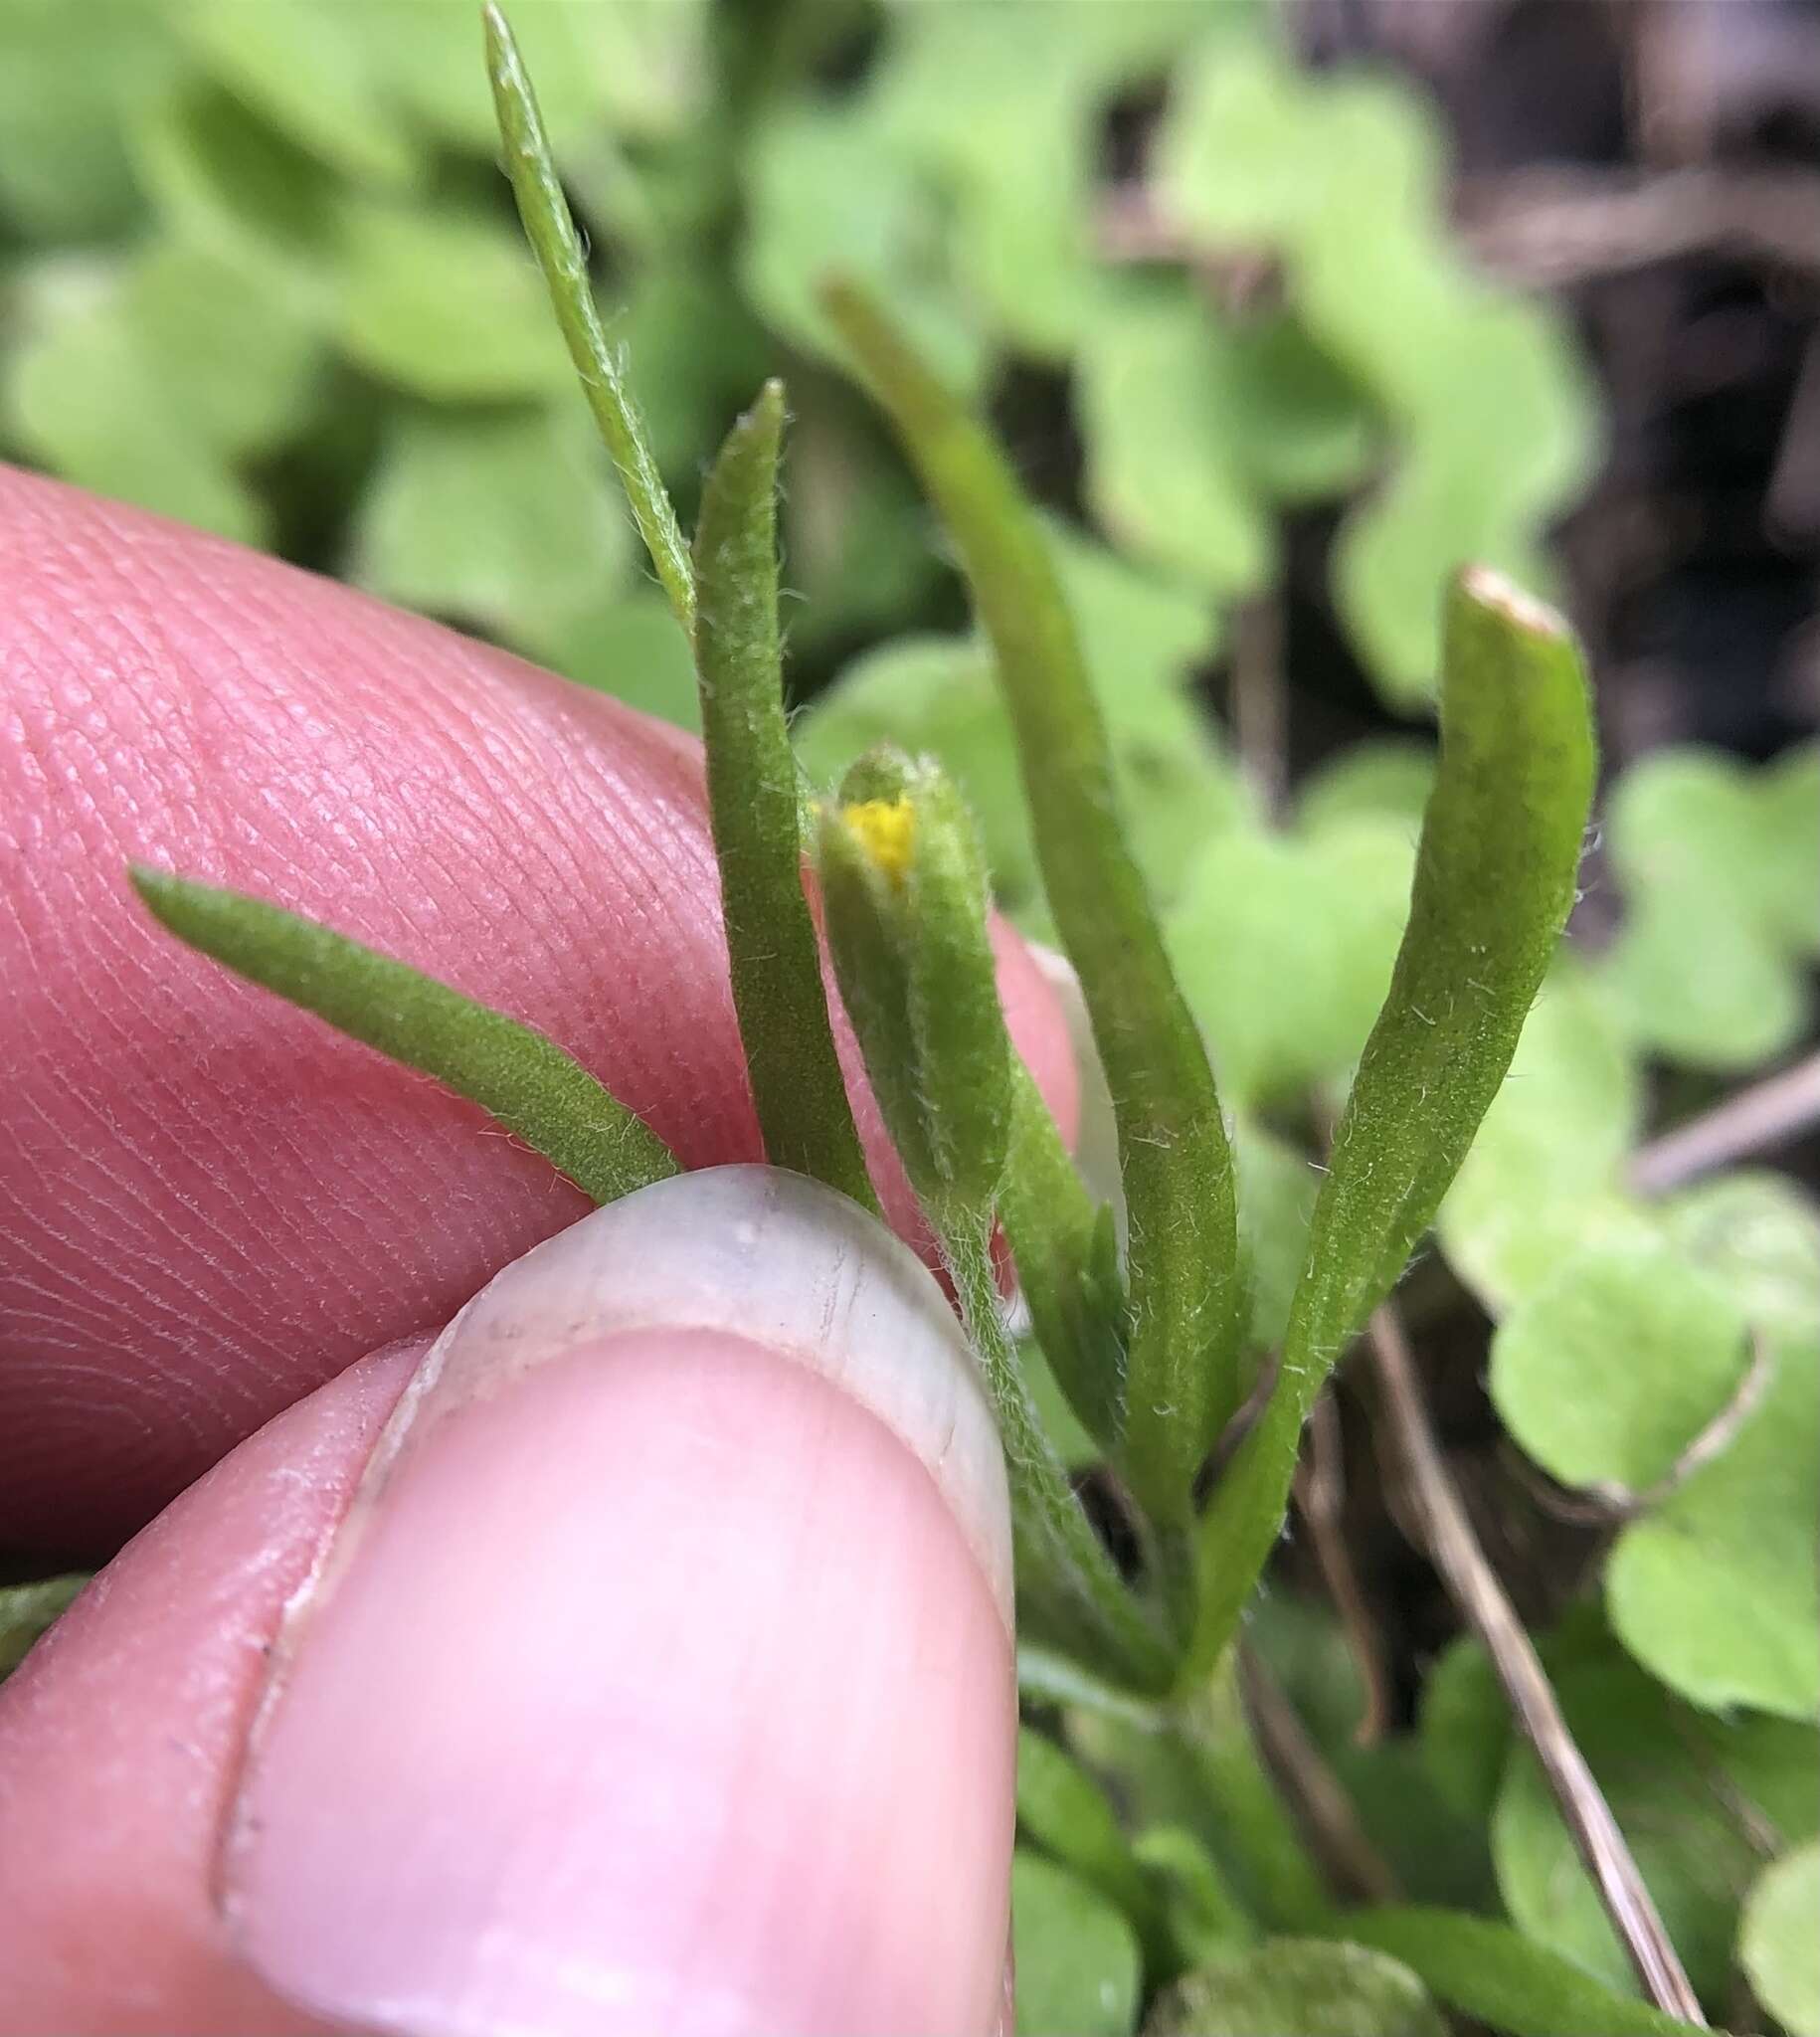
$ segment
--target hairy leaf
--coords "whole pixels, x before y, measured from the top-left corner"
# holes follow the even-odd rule
[[[601,1204],[679,1171],[673,1158],[654,1134],[549,1037],[418,972],[298,915],[251,897],[135,865],[131,881],[149,910],[171,932],[245,978],[289,1000],[350,1036],[427,1075],[486,1110]]]
[[[803,888],[798,780],[784,712],[778,616],[777,485],[784,411],[784,387],[774,380],[729,435],[707,482],[694,549],[695,637],[712,829],[720,874],[732,987],[754,1099],[770,1162],[823,1181],[875,1211],[876,1204],[835,1053],[815,929]]]
[[[1315,1210],[1307,1262],[1291,1310],[1278,1382],[1268,1406],[1221,1480],[1202,1525],[1202,1604],[1193,1660],[1207,1667],[1226,1644],[1282,1523],[1303,1424],[1329,1369],[1395,1280],[1432,1217],[1506,1072],[1570,907],[1593,774],[1593,744],[1582,664],[1564,624],[1494,575],[1471,569],[1449,591],[1440,769],[1423,827],[1409,921],[1386,1003],[1365,1046]]]
[[[1122,1170],[1130,1222],[1127,1415],[1122,1462],[1135,1491],[1161,1520],[1182,1519],[1195,1469],[1242,1396],[1241,1343],[1248,1313],[1238,1252],[1233,1161],[1204,1049],[1172,974],[1146,888],[1118,821],[1113,769],[1103,724],[1042,532],[997,446],[882,315],[856,290],[837,288],[827,301],[955,537],[994,652],[1017,739],[1022,781],[1050,907],[1078,973],[1118,1113]]]

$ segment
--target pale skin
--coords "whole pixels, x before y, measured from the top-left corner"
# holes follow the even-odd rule
[[[696,1168],[760,1157],[724,973],[697,753],[690,741],[471,642],[240,550],[29,476],[0,474],[0,1546],[82,1563],[136,1538],[0,1700],[0,2033],[555,2032],[994,2029],[1001,2016],[1015,1717],[1008,1631],[970,1535],[924,1463],[846,1392],[738,1334],[655,1327],[588,1335],[375,1502],[385,1578],[323,1615],[361,1709],[422,1758],[424,1860],[382,1878],[399,1914],[322,1914],[323,1944],[273,1950],[270,1918],[310,1918],[289,1867],[244,1874],[223,1853],[234,1822],[298,1820],[351,1870],[383,1839],[348,1740],[278,1722],[237,1813],[282,1614],[334,1538],[381,1430],[438,1330],[503,1266],[585,1213],[584,1199],[474,1111],[180,949],[139,911],[123,876],[130,857],[269,896],[426,968],[551,1031]],[[1066,1130],[1077,1100],[1062,1018],[1033,961],[1008,934],[999,944],[1006,1018]],[[292,1953],[328,1976],[313,2009],[271,1977]],[[876,1166],[894,1224],[912,1227],[908,1194],[885,1156]],[[866,1856],[865,1872],[833,1871],[830,1833]],[[537,1728],[500,1738],[527,1687]],[[540,1802],[551,1830],[495,1827]],[[868,1152],[883,1154],[875,1112],[857,1097]]]

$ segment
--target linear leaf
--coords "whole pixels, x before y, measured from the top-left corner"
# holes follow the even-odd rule
[[[1000,1193],[999,1209],[1038,1345],[1073,1413],[1103,1450],[1114,1448],[1123,1421],[1125,1301],[1110,1207],[1093,1203],[1036,1084],[1020,1060],[1012,1066],[1011,1155]]]
[[[878,309],[853,286],[831,285],[826,305],[892,421],[955,539],[993,648],[1016,737],[1022,782],[1050,906],[1082,987],[1117,1109],[1121,1160],[1130,1219],[1131,1320],[1123,1467],[1134,1490],[1160,1521],[1183,1521],[1195,1469],[1242,1397],[1241,1338],[1247,1314],[1238,1249],[1233,1162],[1206,1053],[1171,971],[1151,902],[1118,817],[1111,752],[1043,532],[999,448]]]
[[[1575,1962],[1531,1941],[1506,1924],[1446,1909],[1396,1906],[1349,1912],[1334,1920],[1332,1929],[1350,1940],[1391,1955],[1415,1972],[1435,1995],[1456,2010],[1511,2037],[1682,2037],[1695,2027],[1633,1997],[1613,1990]]]
[[[510,27],[496,5],[483,9],[488,70],[509,177],[528,240],[544,276],[556,316],[603,440],[621,477],[635,519],[670,605],[686,635],[694,632],[695,591],[688,550],[635,404],[606,336],[587,273],[586,257],[555,168],[537,100]]]
[[[1488,570],[1473,567],[1457,578],[1446,599],[1440,768],[1423,824],[1410,914],[1387,999],[1365,1045],[1312,1219],[1308,1255],[1292,1304],[1278,1384],[1267,1408],[1220,1481],[1202,1525],[1202,1605],[1192,1655],[1207,1668],[1229,1638],[1282,1524],[1303,1422],[1339,1354],[1394,1283],[1435,1211],[1504,1076],[1571,906],[1596,760],[1583,663],[1564,622]]]
[[[249,896],[133,865],[130,880],[149,910],[169,931],[236,973],[309,1011],[350,1036],[429,1076],[489,1112],[600,1204],[680,1171],[672,1155],[650,1130],[549,1037],[411,968],[303,917]]]
[[[777,483],[784,411],[783,384],[773,380],[731,431],[707,479],[695,543],[694,572],[698,595],[696,650],[712,831],[719,868],[734,1001],[767,1157],[773,1164],[818,1178],[873,1210],[877,1207],[835,1053],[815,929],[803,888],[798,777],[783,704],[778,607]]]

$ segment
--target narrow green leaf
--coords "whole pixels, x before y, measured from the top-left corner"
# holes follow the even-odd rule
[[[729,434],[706,482],[695,546],[696,649],[712,831],[720,873],[732,988],[752,1089],[769,1161],[824,1182],[876,1213],[876,1204],[835,1053],[815,928],[803,889],[798,778],[783,703],[778,613],[777,484],[785,400],[782,384],[773,380]]]
[[[1125,1298],[1111,1208],[1091,1199],[1042,1097],[1020,1060],[1012,1068],[1011,1151],[998,1205],[1037,1341],[1069,1407],[1092,1438],[1106,1451],[1115,1448],[1122,1423],[1125,1381]]]
[[[487,62],[508,173],[528,239],[545,277],[558,321],[601,435],[624,484],[635,519],[677,620],[687,635],[694,632],[695,589],[688,550],[632,397],[606,336],[587,273],[586,258],[556,172],[537,101],[511,30],[496,5],[484,7]]]
[[[1457,1170],[1509,1067],[1526,1018],[1569,913],[1596,762],[1584,670],[1566,624],[1494,573],[1474,567],[1456,579],[1446,602],[1440,768],[1423,824],[1408,926],[1385,1004],[1365,1045],[1315,1209],[1306,1264],[1292,1304],[1278,1384],[1267,1408],[1218,1486],[1202,1523],[1202,1602],[1192,1661],[1206,1667],[1229,1639],[1284,1519],[1303,1423],[1333,1363],[1398,1277]]]
[[[1448,2006],[1511,2037],[1683,2037],[1693,2026],[1603,1984],[1575,1962],[1531,1941],[1508,1925],[1445,1909],[1399,1906],[1349,1912],[1337,1926],[1352,1941],[1390,1954],[1416,1974]]]
[[[1130,1217],[1131,1319],[1124,1470],[1138,1496],[1161,1522],[1184,1520],[1195,1470],[1242,1396],[1241,1341],[1247,1314],[1237,1241],[1233,1162],[1206,1053],[1169,966],[1155,914],[1120,821],[1108,740],[1043,533],[998,447],[885,318],[857,289],[831,285],[825,302],[899,433],[957,543],[1005,692],[1048,899],[1081,983],[1118,1113],[1121,1160]]]
[[[549,1037],[414,970],[305,918],[255,898],[133,865],[130,879],[147,908],[171,932],[236,973],[307,1010],[348,1035],[433,1078],[486,1110],[601,1204],[678,1172],[677,1163],[656,1136]]]

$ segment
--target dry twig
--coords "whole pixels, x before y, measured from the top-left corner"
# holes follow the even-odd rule
[[[1240,1646],[1239,1669],[1244,1703],[1266,1763],[1292,1803],[1298,1821],[1329,1883],[1343,1897],[1369,1903],[1396,1902],[1400,1892],[1393,1872],[1366,1834],[1352,1802],[1282,1688],[1252,1648]]]
[[[1342,1433],[1331,1390],[1317,1401],[1309,1425],[1308,1452],[1298,1472],[1294,1489],[1296,1501],[1308,1526],[1316,1557],[1363,1684],[1365,1705],[1354,1735],[1357,1746],[1369,1747],[1380,1743],[1389,1725],[1389,1705],[1382,1645],[1352,1559],[1344,1524],[1345,1480]]]
[[[1706,1113],[1642,1146],[1632,1159],[1629,1184],[1640,1195],[1659,1196],[1762,1150],[1778,1146],[1820,1122],[1820,1053],[1816,1053],[1730,1096]]]
[[[1411,1354],[1392,1306],[1386,1302],[1370,1320],[1369,1339],[1385,1407],[1433,1562],[1463,1615],[1488,1651],[1521,1731],[1534,1749],[1557,1804],[1649,1999],[1666,2012],[1704,2028],[1705,2016],[1615,1818],[1573,1738],[1540,1658],[1476,1538],[1427,1418]]]

